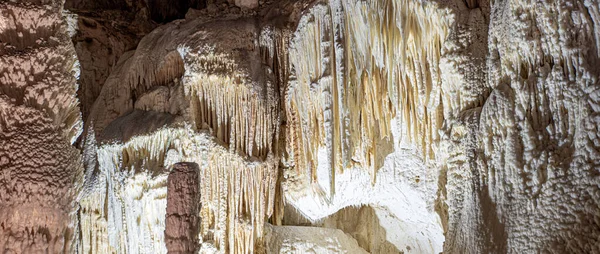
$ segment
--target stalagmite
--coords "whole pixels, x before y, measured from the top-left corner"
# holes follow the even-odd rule
[[[164,231],[167,188],[166,175],[171,164],[183,161],[199,164],[200,179],[199,185],[202,207],[197,215],[201,220],[199,236],[200,251],[214,249],[223,252],[250,253],[255,243],[262,242],[264,221],[273,214],[277,162],[273,149],[278,127],[276,97],[268,69],[262,67],[258,47],[253,45],[257,27],[244,22],[225,21],[215,25],[223,30],[216,31],[207,25],[204,31],[212,36],[197,32],[202,23],[198,21],[183,26],[172,24],[161,28],[142,40],[136,51],[125,54],[117,65],[117,69],[108,79],[90,116],[89,134],[94,138],[87,141],[99,163],[99,172],[89,178],[103,179],[94,192],[105,192],[104,199],[99,199],[92,193],[82,202],[92,202],[96,210],[107,205],[110,211],[105,218],[96,218],[98,225],[106,225],[107,236],[83,241],[83,246],[108,245],[117,252],[141,253],[166,251],[165,239],[160,233]],[[225,44],[216,43],[241,33],[249,36],[247,41]],[[81,215],[86,220],[93,220],[92,214]],[[135,126],[135,122],[144,122],[145,126]],[[187,35],[173,38],[173,33]],[[119,94],[118,101],[110,96]]]
[[[178,163],[174,165],[168,177],[167,198],[165,239],[167,250],[171,253],[195,253],[198,245],[196,241],[200,222],[198,217],[199,197],[199,171],[197,165],[189,163]]]

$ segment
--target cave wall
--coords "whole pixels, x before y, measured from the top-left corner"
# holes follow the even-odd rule
[[[63,13],[62,1],[0,2],[0,182],[0,249],[13,252],[164,253],[176,247],[184,252],[217,253],[289,252],[382,253],[594,253],[600,249],[599,100],[600,15],[598,1],[475,1],[343,0],[312,1],[66,1],[71,13]],[[187,190],[197,206],[176,199],[174,189]],[[178,173],[198,174],[197,181],[172,183]]]
[[[154,22],[159,23],[166,23],[178,19],[182,19],[190,8],[199,9],[207,7],[207,0],[176,0],[172,1],[166,0],[65,0],[65,8],[68,9],[92,11],[103,10],[118,10],[128,12],[137,13],[141,12]]]
[[[58,1],[2,1],[0,5],[0,172],[0,250],[9,253],[53,253],[74,251],[76,245],[75,208],[75,199],[81,186],[83,170],[79,151],[72,145],[81,133],[82,124],[76,92],[77,88],[76,82],[79,71],[75,52],[67,33],[67,26],[62,21],[62,3]]]

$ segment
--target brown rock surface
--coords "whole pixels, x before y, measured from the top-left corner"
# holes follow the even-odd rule
[[[200,220],[198,215],[200,196],[199,185],[198,166],[193,163],[178,163],[173,166],[173,169],[168,178],[167,197],[167,207],[165,237],[166,245],[169,253],[195,253],[198,244],[196,240],[199,228]]]
[[[82,125],[77,99],[75,77],[76,69],[74,49],[68,38],[62,18],[62,1],[30,1],[4,2],[0,3],[0,253],[69,253],[73,251],[74,237],[73,222],[74,200],[79,188],[82,169],[79,152],[71,145],[80,134]]]

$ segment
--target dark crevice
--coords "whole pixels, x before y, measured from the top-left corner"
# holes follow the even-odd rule
[[[147,0],[147,5],[150,12],[150,18],[154,21],[158,23],[166,23],[178,19],[184,18],[189,8],[200,9],[206,8],[207,4],[206,0]]]
[[[474,9],[479,8],[479,1],[477,0],[463,0],[468,8],[470,9]]]

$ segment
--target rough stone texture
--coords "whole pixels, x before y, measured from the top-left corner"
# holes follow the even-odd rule
[[[136,50],[124,53],[105,83],[91,111],[86,128],[87,132],[84,144],[88,168],[86,186],[90,190],[82,200],[87,206],[81,217],[87,225],[82,238],[83,253],[94,249],[133,253],[165,252],[165,210],[159,209],[166,206],[166,176],[171,165],[180,161],[197,162],[202,178],[200,184],[202,208],[199,212],[203,218],[200,230],[202,248],[241,253],[251,252],[255,243],[260,243],[265,221],[273,212],[277,160],[272,149],[277,135],[277,95],[271,69],[262,63],[259,27],[254,18],[208,22],[203,20],[179,21],[160,27],[142,39]],[[104,217],[97,216],[92,212],[105,208]]]
[[[73,227],[75,200],[79,190],[82,170],[80,154],[71,144],[80,136],[82,124],[76,94],[76,76],[78,71],[75,53],[62,18],[62,1],[25,1],[11,2],[1,1],[0,6],[0,253],[66,253],[74,251],[76,233]]]
[[[141,17],[122,11],[107,11],[89,12],[79,11],[77,14],[76,32],[72,39],[77,53],[77,57],[81,66],[81,72],[78,82],[80,87],[78,93],[83,120],[86,121],[93,104],[99,95],[106,80],[122,55],[129,50],[135,49],[142,36],[150,32],[155,27]]]
[[[245,8],[252,9],[258,7],[259,3],[259,1],[257,0],[235,0],[235,4],[236,6]]]
[[[198,213],[200,204],[199,177],[199,170],[197,165],[192,163],[176,163],[168,177],[167,196],[166,226],[165,233],[165,243],[169,253],[196,253],[198,246],[197,237],[199,230],[200,220]]]
[[[313,227],[285,226],[268,226],[266,234],[267,241],[266,246],[266,253],[292,253],[296,254],[305,253],[317,254],[322,253],[334,253],[339,254],[343,253],[350,254],[364,254],[369,253],[357,245],[357,241],[340,230],[336,229]]]
[[[505,245],[508,252],[592,253],[600,250],[600,176],[597,172],[600,168],[600,117],[600,83],[599,24],[598,1],[555,1],[542,5],[527,1],[512,2],[495,2],[492,6],[490,26],[490,49],[488,86],[494,90],[481,110],[477,136],[477,161],[482,190],[496,207],[494,220],[501,221],[507,237],[504,242],[501,234],[491,236],[492,242]],[[483,228],[493,226],[483,210]]]

